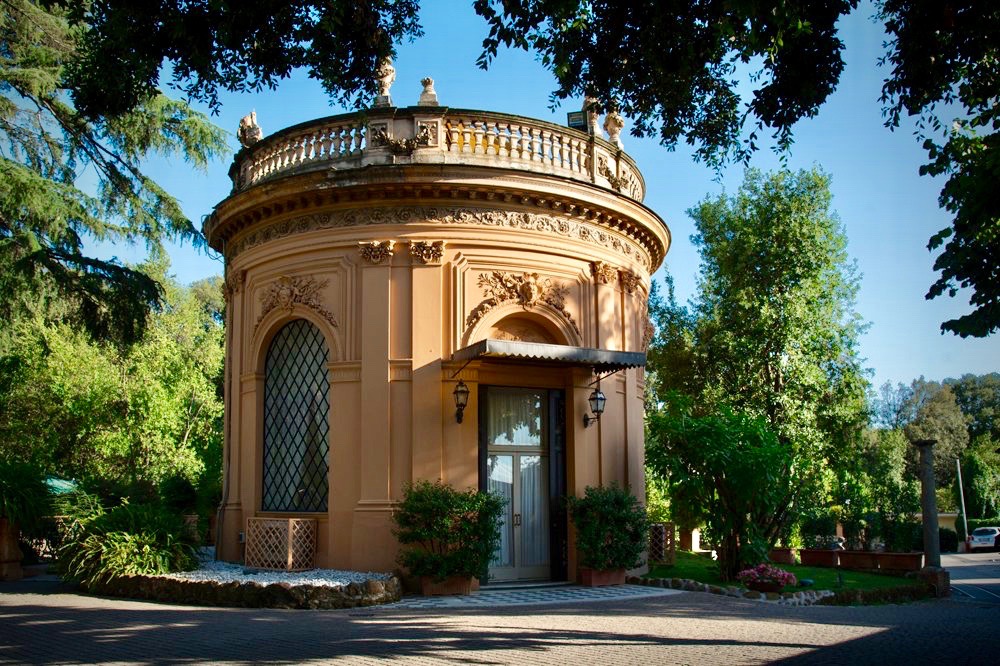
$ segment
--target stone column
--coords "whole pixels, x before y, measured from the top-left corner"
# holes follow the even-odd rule
[[[920,454],[921,499],[923,528],[924,566],[920,573],[920,578],[933,587],[938,598],[950,594],[950,579],[949,572],[941,568],[938,520],[938,514],[936,506],[933,447],[937,440],[913,440],[913,445],[918,447]]]

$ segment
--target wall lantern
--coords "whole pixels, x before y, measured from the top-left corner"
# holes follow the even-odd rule
[[[469,400],[470,390],[463,380],[459,380],[453,392],[456,408],[455,416],[456,418],[456,422],[460,424],[463,422],[463,414]]]
[[[588,402],[591,410],[595,416],[584,415],[584,423],[585,427],[589,427],[593,423],[599,421],[602,414],[605,408],[606,400],[606,396],[601,392],[599,388],[595,388],[588,398]]]

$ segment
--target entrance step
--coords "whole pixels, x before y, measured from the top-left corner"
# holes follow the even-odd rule
[[[529,590],[546,589],[565,587],[575,584],[570,581],[504,581],[482,585],[480,590],[487,591]]]

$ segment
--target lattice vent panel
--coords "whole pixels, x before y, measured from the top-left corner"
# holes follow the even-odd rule
[[[245,563],[247,567],[266,569],[279,569],[289,571],[303,570],[313,568],[317,537],[317,521],[313,519],[301,519],[249,518],[246,533],[246,544]]]
[[[649,560],[651,564],[658,564],[673,565],[675,561],[676,550],[675,537],[676,532],[674,523],[653,523],[650,527],[649,554]]]

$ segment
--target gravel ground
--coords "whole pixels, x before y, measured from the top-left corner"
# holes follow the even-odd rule
[[[362,583],[368,580],[389,580],[391,573],[345,571],[332,569],[313,569],[296,572],[289,572],[249,569],[241,565],[215,561],[213,548],[202,548],[199,553],[199,568],[192,571],[162,575],[166,578],[195,581],[212,581],[220,583],[238,582],[242,583],[253,582],[263,585],[275,583],[287,583],[294,586],[306,585],[313,586],[341,587],[353,582]]]

